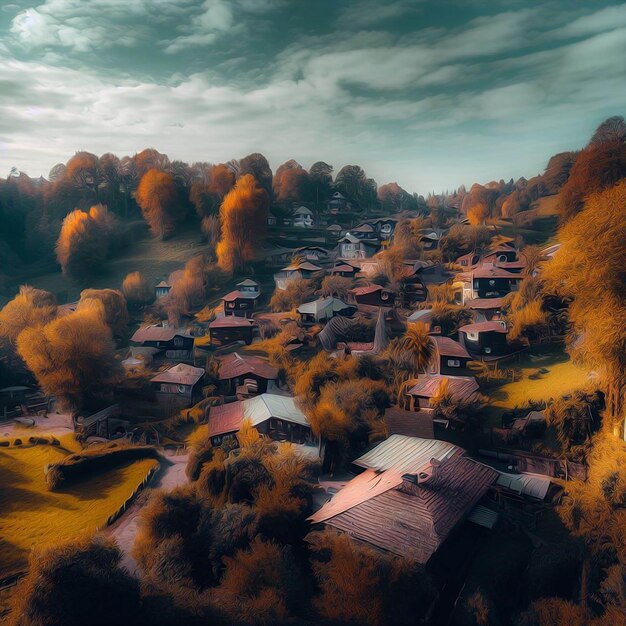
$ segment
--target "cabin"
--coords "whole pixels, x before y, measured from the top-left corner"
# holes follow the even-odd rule
[[[447,391],[453,400],[461,402],[468,402],[477,398],[479,393],[479,386],[475,378],[471,376],[456,376],[424,375],[417,379],[416,383],[407,390],[407,394],[409,397],[409,406],[411,411],[430,411],[433,407],[433,401],[440,394],[442,384],[447,385]]]
[[[372,257],[378,250],[380,246],[377,240],[360,239],[352,233],[348,233],[338,240],[338,256],[343,259],[362,259]]]
[[[164,355],[169,359],[181,359],[186,360],[191,359],[193,355],[194,339],[187,331],[160,324],[154,324],[138,329],[133,335],[130,340],[131,346],[157,349],[153,356]]]
[[[330,254],[328,250],[320,246],[315,246],[311,245],[297,248],[294,251],[294,255],[302,258],[307,261],[316,262],[325,261],[329,258]]]
[[[191,406],[199,400],[201,396],[201,382],[204,378],[205,372],[204,368],[195,367],[184,363],[180,363],[172,367],[159,373],[151,379],[151,383],[155,390],[158,401],[171,400],[181,406]]]
[[[471,371],[468,367],[468,363],[472,358],[465,348],[459,343],[448,337],[431,335],[431,341],[433,348],[431,359],[428,368],[428,372],[433,375],[456,376],[460,376],[471,375]]]
[[[343,260],[338,260],[329,272],[331,275],[335,275],[347,278],[354,278],[356,274],[360,271],[359,267],[348,262]]]
[[[163,280],[156,285],[155,290],[155,296],[157,300],[163,298],[168,295],[171,289],[171,285]]]
[[[464,284],[463,291],[463,301],[479,298],[501,298],[514,291],[518,291],[519,283],[524,278],[520,274],[516,274],[493,264],[482,264],[466,274],[461,278]]]
[[[373,240],[377,239],[377,234],[374,227],[368,223],[363,223],[358,226],[352,229],[350,229],[349,233],[362,240]]]
[[[396,295],[393,291],[376,284],[373,284],[352,289],[348,292],[358,305],[366,305],[380,307],[385,307],[389,308],[394,306]]]
[[[259,357],[250,355],[241,355],[235,352],[230,354],[216,357],[219,364],[219,374],[220,390],[223,395],[230,396],[251,396],[265,393],[274,389],[278,386],[278,369],[270,365],[268,361]]]
[[[329,239],[333,239],[335,240],[340,238],[343,230],[341,226],[337,223],[329,225],[326,229],[327,235]]]
[[[250,317],[257,307],[257,302],[260,296],[260,288],[259,283],[251,279],[246,279],[235,285],[239,288],[222,297],[223,308],[225,316],[231,316]]]
[[[484,299],[470,299],[465,301],[465,307],[472,311],[476,322],[496,320],[500,319],[502,314],[503,298],[488,298]]]
[[[467,350],[472,355],[483,357],[495,357],[507,354],[507,337],[508,329],[505,321],[501,321],[494,320],[475,323],[464,326],[459,329],[460,342]]]
[[[322,270],[323,268],[308,261],[304,261],[302,262],[294,263],[280,270],[278,273],[274,274],[274,280],[277,289],[285,290],[290,282],[295,279],[307,279],[317,272]]]
[[[391,239],[395,231],[396,226],[398,222],[397,218],[388,217],[386,218],[377,218],[369,220],[366,223],[370,224],[374,227],[375,231],[380,239],[387,240]]]
[[[457,529],[467,520],[472,521],[474,512],[498,477],[497,471],[468,457],[464,450],[447,442],[393,435],[354,462],[362,471],[308,519],[311,523],[343,532],[382,553],[401,557],[412,563],[425,565]]]
[[[244,317],[232,316],[226,316],[217,319],[210,323],[208,328],[211,346],[222,346],[237,342],[242,342],[249,346],[252,343],[254,332],[257,327],[256,321]]]
[[[336,215],[347,207],[348,203],[344,195],[339,192],[334,192],[331,197],[328,203],[328,209],[331,214]]]
[[[313,213],[311,210],[304,206],[300,206],[293,211],[293,226],[296,228],[312,228],[314,224]]]
[[[256,397],[210,408],[208,422],[208,434],[213,446],[218,446],[228,441],[238,445],[236,436],[245,419],[249,420],[262,436],[277,441],[284,441],[301,444],[317,444],[316,439],[312,432],[308,420],[304,414],[297,406],[293,397],[269,393],[265,393]]]
[[[356,306],[344,303],[342,300],[332,297],[325,297],[300,305],[297,309],[302,325],[306,326],[318,323],[325,323],[336,316],[352,316],[356,311]]]
[[[407,323],[414,323],[418,322],[427,325],[429,334],[434,335],[441,335],[442,331],[441,326],[434,321],[433,309],[422,309],[414,312],[407,318]]]

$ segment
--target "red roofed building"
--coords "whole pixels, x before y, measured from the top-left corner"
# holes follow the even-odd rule
[[[134,333],[130,340],[131,345],[137,347],[154,348],[159,352],[164,352],[167,358],[176,359],[188,359],[192,357],[194,342],[194,338],[187,331],[160,324],[155,324],[140,328]]]
[[[364,305],[389,308],[394,306],[396,295],[393,291],[376,284],[369,285],[355,288],[350,290],[349,294],[358,305]]]
[[[517,291],[520,281],[524,278],[521,274],[511,272],[492,263],[483,263],[471,271],[461,275],[461,279],[464,284],[463,289],[463,298],[464,304],[467,300],[479,298],[500,298],[513,291]]]
[[[472,358],[465,348],[459,343],[448,337],[431,335],[431,343],[433,347],[433,351],[427,371],[431,374],[455,376],[463,376],[471,373],[467,365]]]
[[[508,332],[506,322],[493,320],[495,321],[484,321],[464,326],[459,329],[459,335],[461,342],[467,349],[472,354],[479,356],[501,356],[507,353],[507,334]]]
[[[209,334],[211,345],[220,346],[226,345],[240,341],[249,346],[252,342],[254,331],[257,326],[256,322],[250,319],[234,316],[223,317],[218,318],[209,324]]]
[[[461,401],[470,401],[476,399],[479,393],[479,386],[475,378],[470,376],[452,376],[426,375],[417,379],[416,383],[406,392],[410,397],[410,408],[415,411],[432,409],[432,400],[438,396],[442,390],[442,385],[447,385],[447,391],[454,400]]]
[[[264,393],[278,383],[278,370],[269,364],[268,361],[256,356],[241,355],[235,352],[224,356],[217,357],[219,364],[219,378],[222,392],[226,395],[233,395],[241,393],[243,395],[255,395]]]
[[[257,301],[260,296],[260,291],[259,284],[255,281],[251,279],[247,279],[237,284],[238,289],[231,292],[222,297],[224,312],[225,316],[233,316],[250,317],[256,308]]]
[[[172,367],[159,373],[151,379],[159,400],[166,398],[174,399],[177,405],[185,406],[191,406],[200,394],[200,384],[204,376],[205,372],[203,368],[194,367],[183,363],[180,363]]]

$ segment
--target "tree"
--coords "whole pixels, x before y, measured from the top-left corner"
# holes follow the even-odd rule
[[[102,321],[108,325],[112,332],[115,338],[121,338],[127,333],[129,321],[129,317],[125,298],[121,291],[110,289],[86,289],[81,292],[79,301],[75,310],[93,310],[98,314],[102,314]]]
[[[85,199],[99,202],[98,195],[98,190],[101,178],[100,177],[99,159],[96,155],[86,152],[77,152],[67,163],[65,174],[65,178],[70,181]]]
[[[413,210],[417,209],[417,204],[415,198],[401,187],[395,181],[378,187],[378,198],[381,203],[383,209],[388,211],[397,213],[408,210]]]
[[[361,207],[370,207],[375,204],[377,188],[375,181],[367,177],[363,169],[356,165],[345,165],[338,173],[335,179],[335,188],[345,196]]]
[[[607,415],[613,422],[616,434],[624,434],[626,382],[626,325],[616,321],[626,319],[626,276],[623,269],[626,265],[626,220],[622,219],[626,212],[626,180],[612,188],[595,194],[587,199],[585,208],[560,230],[562,247],[545,267],[543,274],[549,285],[557,292],[572,298],[569,311],[572,329],[568,348],[573,357],[583,361],[598,371],[602,386],[606,393]]]
[[[592,146],[604,143],[610,143],[614,141],[626,142],[626,122],[622,116],[614,116],[607,119],[599,125],[587,146]]]
[[[56,246],[57,259],[64,273],[75,278],[82,278],[90,275],[101,268],[108,255],[110,244],[117,225],[115,218],[102,204],[91,207],[88,213],[78,209],[68,214],[63,222]]]
[[[195,208],[200,219],[204,220],[209,217],[217,215],[222,202],[227,193],[231,191],[235,183],[236,177],[232,169],[225,164],[219,164],[211,168],[208,180],[204,179],[194,181],[191,187],[190,199]]]
[[[557,154],[550,158],[543,175],[543,178],[547,193],[552,194],[558,193],[568,180],[572,167],[579,153],[570,151]]]
[[[250,262],[255,259],[257,253],[263,242],[267,224],[267,217],[269,205],[269,199],[266,191],[257,185],[256,181],[252,175],[248,174],[239,179],[231,192],[225,197],[220,210],[220,218],[222,226],[222,237],[217,248],[217,256],[220,267],[229,272],[240,271]]]
[[[0,310],[0,338],[4,338],[12,344],[16,342],[18,335],[26,328],[36,328],[44,326],[57,316],[57,303],[54,294],[26,285],[21,285],[18,295]]]
[[[174,178],[168,173],[152,168],[143,175],[138,186],[136,197],[138,203],[153,235],[162,239],[171,235],[174,231],[176,223],[183,217]]]
[[[57,397],[61,403],[79,409],[87,406],[94,400],[105,395],[119,378],[121,370],[117,360],[111,330],[104,321],[104,310],[98,311],[96,305],[58,318],[41,327],[30,327],[23,330],[17,338],[18,353],[35,376],[46,393]]]
[[[322,281],[321,287],[319,290],[320,295],[327,297],[330,296],[336,297],[342,299],[348,296],[353,283],[352,279],[336,275],[328,275]]]
[[[288,205],[293,203],[310,202],[312,194],[312,188],[309,173],[293,160],[279,167],[273,181],[274,194],[277,202],[284,205]]]
[[[143,177],[149,170],[154,169],[161,171],[169,171],[170,163],[169,159],[166,155],[159,153],[156,149],[148,148],[134,155],[133,160],[135,169],[139,178]]]
[[[259,153],[253,153],[241,159],[239,163],[240,167],[239,177],[251,174],[255,178],[257,182],[267,193],[271,198],[272,190],[272,171],[268,162],[265,156]]]
[[[322,161],[318,161],[311,166],[309,173],[311,183],[312,195],[315,199],[316,208],[319,210],[319,206],[321,202],[325,202],[330,196],[332,191],[332,182],[333,166]]]
[[[139,271],[134,271],[125,276],[122,286],[122,291],[130,308],[138,308],[151,302],[154,296],[150,285],[148,281]]]

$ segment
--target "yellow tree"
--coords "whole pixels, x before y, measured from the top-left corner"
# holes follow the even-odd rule
[[[25,328],[42,326],[48,323],[57,315],[57,303],[53,294],[27,285],[23,285],[16,296],[0,312],[0,338],[6,339],[13,344],[19,335]]]
[[[137,190],[136,199],[148,224],[153,235],[162,239],[172,234],[178,221],[183,217],[174,179],[170,174],[153,168],[147,171],[142,177]]]
[[[220,216],[222,227],[222,237],[217,247],[217,256],[219,265],[226,271],[233,272],[243,269],[247,263],[253,260],[263,241],[266,229],[269,200],[267,192],[258,185],[254,177],[249,174],[240,178],[233,189],[225,197],[220,209]]]
[[[589,197],[583,210],[561,229],[560,236],[563,245],[550,262],[545,265],[544,276],[549,285],[564,296],[574,298],[569,308],[572,327],[569,349],[573,357],[586,363],[600,374],[600,380],[606,394],[607,414],[612,419],[615,434],[624,434],[626,378],[626,300],[623,296],[626,292],[626,219],[626,180],[618,185]]]

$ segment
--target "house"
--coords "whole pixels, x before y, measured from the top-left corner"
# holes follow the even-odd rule
[[[278,369],[270,365],[268,361],[259,357],[250,355],[241,355],[235,352],[227,355],[216,357],[219,364],[219,371],[220,391],[225,395],[258,395],[273,389],[278,385]]]
[[[348,203],[345,197],[339,192],[334,192],[331,197],[328,203],[328,207],[329,211],[332,215],[336,215],[347,207]]]
[[[377,239],[377,234],[374,227],[370,224],[365,222],[354,228],[350,229],[349,233],[362,240],[373,240]]]
[[[493,320],[475,323],[463,326],[459,330],[460,343],[473,355],[484,357],[492,357],[501,356],[507,353],[507,334],[508,332],[506,322]]]
[[[289,262],[293,256],[293,249],[284,247],[276,247],[264,251],[263,256],[267,265],[282,265]]]
[[[270,211],[268,214],[267,219],[267,223],[268,227],[273,227],[277,225],[277,217]]]
[[[335,264],[330,270],[330,275],[336,275],[348,278],[353,278],[361,269],[357,266],[342,260],[338,260]]]
[[[193,354],[194,338],[189,333],[182,329],[178,329],[162,324],[154,324],[138,329],[133,335],[130,340],[132,346],[148,348],[155,348],[158,352],[154,355],[164,353],[167,358],[172,359],[190,359]]]
[[[516,274],[493,264],[484,263],[478,266],[469,272],[463,275],[461,279],[464,284],[463,291],[463,301],[479,298],[501,298],[509,293],[513,291],[517,291],[520,281],[524,278],[520,274]]]
[[[209,412],[208,425],[208,432],[212,445],[218,446],[227,441],[236,442],[236,434],[240,429],[245,419],[249,419],[253,426],[264,436],[277,441],[286,441],[303,444],[316,442],[307,418],[297,406],[293,397],[268,393],[264,393],[254,398],[235,402],[211,408]]]
[[[472,358],[465,348],[459,343],[448,337],[431,335],[431,342],[433,349],[432,355],[428,367],[428,373],[447,376],[462,376],[472,374],[467,365]]]
[[[447,442],[393,435],[355,462],[364,471],[353,479],[309,519],[313,524],[320,524],[341,531],[381,552],[399,556],[412,562],[425,565],[454,531],[466,520],[471,519],[473,512],[499,476],[497,471],[468,457],[464,450]]]
[[[311,210],[304,206],[300,206],[293,211],[293,226],[299,228],[312,228],[314,224],[313,213]]]
[[[329,225],[326,229],[328,238],[333,239],[340,239],[343,228],[337,223]]]
[[[470,376],[456,376],[424,375],[417,379],[416,383],[408,389],[407,393],[410,403],[410,409],[414,411],[431,411],[433,399],[438,397],[442,390],[442,384],[447,386],[447,391],[453,400],[466,402],[471,401],[477,398],[479,393],[479,386],[475,378]]]
[[[337,315],[344,316],[352,316],[356,311],[356,306],[344,303],[342,300],[332,297],[320,298],[314,301],[303,304],[298,307],[297,311],[300,316],[301,323],[304,325],[309,325],[322,322],[325,323]]]
[[[374,228],[379,238],[383,240],[389,240],[393,236],[398,220],[397,218],[389,217],[384,217],[382,218],[377,218],[369,220],[365,223],[371,224]]]
[[[157,300],[162,298],[168,295],[171,289],[171,285],[163,280],[156,285],[155,290],[155,296]]]
[[[501,309],[503,305],[503,298],[487,298],[485,299],[470,299],[465,301],[465,307],[473,311],[475,322],[488,321],[500,319],[501,315]]]
[[[224,312],[225,316],[231,316],[250,317],[255,310],[258,299],[260,296],[260,288],[259,283],[251,279],[246,279],[235,285],[239,288],[231,292],[222,297]]]
[[[254,331],[257,326],[255,321],[247,318],[235,316],[229,316],[216,319],[209,324],[209,334],[211,346],[221,346],[236,342],[242,342],[249,346],[252,342]]]
[[[359,305],[367,305],[381,307],[393,307],[395,302],[396,294],[390,290],[377,284],[373,284],[355,288],[349,291],[349,293],[354,301]]]
[[[384,419],[387,431],[390,436],[396,434],[413,437],[418,437],[424,439],[435,439],[433,416],[432,412],[406,410],[395,406],[387,409],[384,415]]]
[[[180,363],[172,367],[159,373],[155,376],[150,381],[155,389],[159,401],[166,400],[173,400],[177,405],[186,406],[192,406],[199,399],[201,394],[200,384],[205,374],[204,368],[195,367],[184,363]]]
[[[436,323],[432,309],[422,309],[414,312],[407,318],[407,323],[414,323],[418,322],[427,325],[429,334],[436,335],[440,335],[442,331],[441,326]]]
[[[307,261],[318,262],[327,260],[330,255],[328,250],[320,246],[305,246],[294,249],[294,255],[302,258]]]
[[[368,258],[374,255],[380,247],[377,240],[360,239],[352,233],[348,233],[338,240],[338,254],[341,259],[361,259]]]
[[[278,289],[284,290],[293,279],[308,279],[315,273],[324,269],[308,261],[294,263],[284,268],[274,275],[274,279],[277,290]]]

